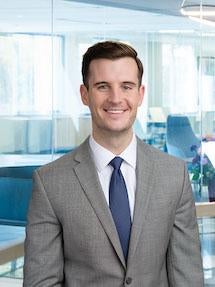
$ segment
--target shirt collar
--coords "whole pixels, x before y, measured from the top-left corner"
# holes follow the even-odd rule
[[[89,141],[90,146],[95,163],[98,172],[101,172],[109,163],[116,155],[111,152],[99,144],[95,141],[92,135],[91,134]],[[126,162],[135,169],[136,167],[136,156],[137,144],[137,140],[135,134],[133,134],[132,140],[125,150],[119,155],[117,156],[120,156]]]

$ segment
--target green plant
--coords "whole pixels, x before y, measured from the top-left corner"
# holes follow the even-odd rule
[[[208,185],[208,184],[215,176],[215,169],[209,159],[206,155],[201,153],[201,148],[199,148],[195,145],[194,144],[191,148],[191,150],[195,152],[196,154],[192,161],[191,170],[192,177],[192,181],[199,182],[201,181],[203,185]]]

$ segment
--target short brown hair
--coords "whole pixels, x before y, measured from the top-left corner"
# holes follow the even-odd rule
[[[83,55],[82,68],[82,73],[83,81],[84,85],[88,88],[89,67],[92,60],[101,59],[107,59],[114,60],[120,58],[126,57],[130,57],[134,59],[137,64],[138,70],[138,75],[139,85],[141,85],[143,72],[143,67],[142,63],[138,57],[137,56],[137,52],[130,46],[124,43],[111,41],[103,41],[105,42],[100,42],[88,48],[87,52]]]

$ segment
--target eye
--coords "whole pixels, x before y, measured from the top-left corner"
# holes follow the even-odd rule
[[[104,91],[108,89],[108,85],[106,84],[102,84],[97,86],[98,90]]]
[[[123,89],[126,90],[132,90],[133,87],[131,85],[125,84],[124,86],[123,84]]]

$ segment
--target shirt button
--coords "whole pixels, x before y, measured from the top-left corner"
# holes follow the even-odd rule
[[[126,282],[127,285],[130,285],[132,282],[132,278],[131,277],[127,277],[125,282]]]

